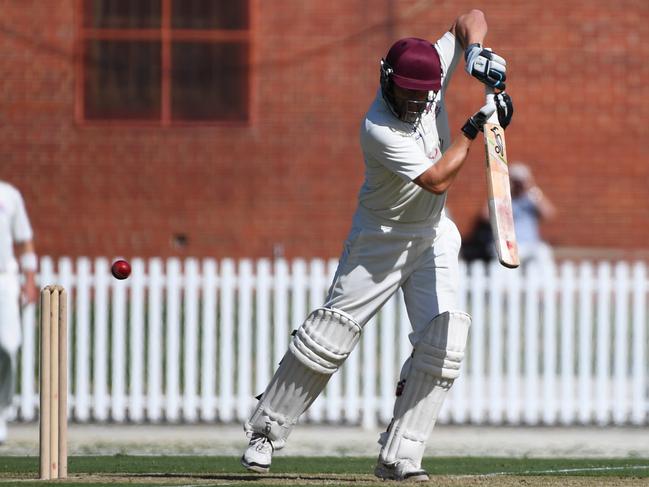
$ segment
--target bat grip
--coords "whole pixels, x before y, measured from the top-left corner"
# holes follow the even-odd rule
[[[489,86],[485,85],[485,103],[494,103],[495,92],[494,88]],[[497,113],[495,111],[486,122],[490,123],[498,123]],[[485,48],[485,50],[491,51],[491,48]]]
[[[495,93],[493,88],[486,86],[485,87],[485,103],[487,104],[491,103],[495,103],[494,100]],[[497,111],[493,111],[495,112],[488,118],[487,123],[493,123],[498,124],[498,120]]]

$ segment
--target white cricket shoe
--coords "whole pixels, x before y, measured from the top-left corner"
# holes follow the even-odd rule
[[[253,433],[248,446],[241,459],[241,464],[250,471],[260,473],[266,473],[269,471],[272,459],[274,448],[271,441],[265,435],[258,433]]]
[[[388,464],[379,459],[377,462],[374,473],[378,477],[385,480],[390,480],[414,482],[426,482],[430,480],[427,472],[421,468],[418,468],[409,461],[407,460],[399,460],[394,463]]]

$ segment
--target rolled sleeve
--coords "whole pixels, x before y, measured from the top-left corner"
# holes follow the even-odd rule
[[[15,242],[24,242],[32,240],[33,236],[33,232],[29,220],[23,199],[19,192],[16,191],[15,196],[15,208],[14,217],[12,223],[12,230]]]
[[[444,76],[442,82],[445,89],[463,54],[463,50],[459,42],[453,34],[449,30],[434,44],[439,54],[442,66]]]

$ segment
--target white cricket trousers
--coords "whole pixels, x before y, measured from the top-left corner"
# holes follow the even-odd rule
[[[345,242],[343,252],[324,307],[340,309],[350,314],[362,327],[400,287],[403,291],[405,304],[413,331],[409,338],[414,347],[422,332],[434,317],[443,312],[457,310],[458,302],[459,272],[458,256],[461,242],[461,237],[454,223],[443,215],[436,229],[409,228],[405,225],[388,227],[379,225],[354,226]]]
[[[21,325],[19,307],[19,298],[20,288],[18,275],[14,273],[0,273],[0,415],[3,410],[11,405],[13,399],[17,367],[17,354],[21,341]]]

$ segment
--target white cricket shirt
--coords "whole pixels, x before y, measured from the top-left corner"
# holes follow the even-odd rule
[[[438,223],[445,205],[446,194],[436,195],[418,186],[413,180],[438,161],[451,142],[451,138],[444,98],[445,93],[452,74],[463,52],[461,46],[452,33],[448,32],[434,44],[440,56],[443,73],[442,88],[430,110],[423,115],[414,130],[412,125],[401,121],[393,115],[379,90],[361,125],[360,140],[365,162],[365,179],[358,196],[359,204],[354,220],[358,225],[377,224],[395,226],[402,224],[427,227]]]
[[[16,272],[18,269],[18,265],[14,256],[13,246],[14,242],[23,242],[31,240],[33,235],[32,230],[25,207],[22,196],[16,188],[5,182],[0,181],[0,272]]]

